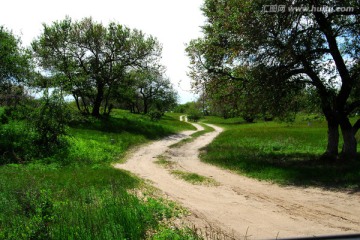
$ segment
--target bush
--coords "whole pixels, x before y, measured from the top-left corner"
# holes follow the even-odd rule
[[[24,162],[30,160],[32,155],[32,151],[34,146],[32,141],[33,137],[33,133],[26,128],[26,125],[20,122],[15,122],[13,121],[8,124],[0,125],[0,164],[15,163],[19,163]]]
[[[187,115],[189,121],[197,122],[203,115],[201,111],[196,107],[194,106],[190,106],[188,110],[187,109],[187,113],[188,117]]]
[[[149,112],[148,115],[150,117],[151,121],[159,121],[163,115],[163,113],[157,110],[153,110]]]
[[[64,101],[62,95],[55,92],[50,97],[46,90],[44,96],[40,102],[40,106],[34,109],[30,115],[29,120],[28,118],[30,127],[34,130],[35,136],[34,143],[38,146],[40,155],[47,156],[54,154],[58,149],[66,146],[66,140],[62,136],[66,135],[66,129],[68,121],[70,118],[70,113],[66,106]]]
[[[20,163],[29,161],[35,159],[51,157],[59,153],[64,153],[68,146],[68,142],[65,138],[68,118],[70,119],[69,114],[63,99],[60,95],[55,93],[50,96],[45,92],[44,97],[39,100],[29,102],[18,108],[6,108],[0,118],[2,124],[0,124],[0,164],[15,163]]]

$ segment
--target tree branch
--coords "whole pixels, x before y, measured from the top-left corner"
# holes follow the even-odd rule
[[[340,108],[344,107],[349,96],[352,88],[352,80],[343,58],[339,49],[338,44],[333,31],[331,23],[328,20],[323,13],[319,12],[314,12],[314,14],[316,21],[319,25],[321,30],[325,36],[331,52],[329,53],[331,54],[342,81],[342,85],[337,98],[337,104]]]
[[[360,100],[356,100],[358,101],[353,102],[345,107],[345,110],[346,114],[350,114],[352,112],[357,108],[360,107]]]
[[[354,123],[353,130],[355,136],[360,128],[360,120],[359,118],[355,124]]]

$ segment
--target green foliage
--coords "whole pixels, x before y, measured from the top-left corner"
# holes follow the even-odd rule
[[[143,186],[139,179],[135,178],[124,171],[116,170],[109,166],[110,162],[118,161],[130,147],[154,139],[185,129],[192,129],[191,125],[179,121],[177,115],[166,116],[158,122],[152,122],[146,116],[130,114],[126,111],[115,110],[113,115],[108,119],[91,118],[87,121],[73,123],[69,130],[69,135],[65,137],[69,143],[69,150],[65,156],[55,155],[37,163],[21,164],[10,164],[0,167],[0,233],[0,239],[72,239],[76,238],[87,239],[145,239],[149,233],[155,232],[161,235],[171,231],[167,226],[159,225],[163,220],[178,216],[179,212],[172,203],[146,195],[143,200],[130,193],[134,188],[139,188]],[[13,122],[7,128],[13,130],[21,124]],[[178,236],[182,234],[179,229]]]
[[[188,106],[187,104],[179,104],[174,108],[174,112],[183,114],[186,113],[186,108],[187,110]]]
[[[32,165],[26,166],[14,165],[0,167],[0,199],[2,203],[0,207],[0,239],[67,239],[71,238],[94,239],[144,239],[149,229],[158,227],[159,221],[176,215],[171,205],[164,201],[149,197],[145,200],[139,199],[126,191],[140,185],[139,180],[132,177],[125,172],[106,167],[98,169],[84,168],[64,168],[54,169],[41,165]]]
[[[28,75],[30,71],[30,56],[25,50],[21,48],[21,44],[20,39],[16,38],[11,32],[7,30],[2,26],[0,26],[0,85],[0,89],[3,91],[9,88],[14,84],[24,81]]]
[[[285,14],[281,11],[269,12],[263,10],[270,1],[256,0],[239,0],[229,1],[205,0],[202,10],[207,20],[203,28],[205,34],[202,38],[191,41],[187,48],[187,52],[190,58],[191,67],[190,76],[194,80],[192,85],[195,90],[210,98],[210,102],[219,110],[224,112],[224,117],[230,116],[241,116],[249,122],[253,121],[257,114],[277,116],[287,120],[293,120],[293,112],[299,112],[302,102],[315,103],[315,109],[321,109],[329,124],[329,137],[326,151],[324,157],[351,159],[356,157],[357,142],[354,135],[360,128],[360,118],[355,125],[350,125],[349,116],[359,110],[360,104],[358,90],[359,83],[360,55],[355,49],[359,49],[360,43],[359,35],[360,29],[360,23],[357,11],[332,13],[321,11],[290,11],[291,8],[307,5],[321,6],[328,1],[280,1],[287,9]],[[343,137],[342,155],[338,154],[338,131],[340,124]],[[351,1],[342,1],[343,6],[350,7],[355,9],[360,7],[359,2]],[[310,95],[304,97],[308,89]],[[350,58],[352,63],[347,63]]]
[[[166,115],[156,122],[150,121],[147,116],[130,114],[126,111],[117,110],[107,118],[81,117],[77,114],[69,114],[68,109],[71,104],[65,104],[61,96],[54,94],[50,96],[45,93],[42,99],[29,102],[18,108],[0,108],[0,113],[5,123],[0,125],[0,166],[0,212],[0,239],[144,239],[152,232],[167,232],[169,228],[159,224],[165,220],[178,215],[174,205],[163,200],[147,196],[143,200],[128,192],[133,189],[142,186],[139,180],[122,171],[114,170],[109,164],[122,158],[127,150],[132,146],[175,133],[182,130],[193,129],[191,125],[180,121],[177,115]],[[69,121],[70,127],[66,127]],[[61,148],[65,142],[65,148]]]
[[[15,162],[15,163],[26,162],[31,160],[52,157],[56,155],[63,157],[68,146],[68,142],[64,137],[66,133],[67,122],[69,118],[69,113],[64,102],[63,98],[55,93],[50,96],[45,92],[42,99],[35,101],[23,102],[19,108],[9,107],[4,109],[4,113],[1,117],[3,125],[0,125],[0,133],[2,137],[0,141],[0,162],[1,164]]]
[[[133,70],[124,75],[124,79],[115,90],[113,94],[117,101],[117,105],[124,109],[128,109],[133,113],[142,113],[146,114],[150,111],[156,111],[165,112],[171,110],[176,105],[177,99],[177,94],[172,85],[169,79],[165,77],[164,67],[158,66],[159,67],[149,68],[145,70]]]
[[[170,239],[175,240],[199,240],[203,239],[202,237],[197,234],[196,234],[194,230],[189,228],[181,229],[174,227],[170,228],[164,228],[159,231],[154,235],[153,235],[151,239],[156,240]]]
[[[159,121],[161,118],[163,114],[163,113],[157,110],[153,110],[148,113],[148,114],[152,122],[153,121]]]
[[[36,135],[34,142],[39,149],[39,153],[42,153],[48,156],[54,153],[60,148],[66,147],[66,142],[63,137],[66,133],[66,129],[70,113],[67,108],[62,95],[55,92],[50,96],[46,89],[43,97],[39,100],[39,106],[32,110],[32,112],[28,114],[31,116],[26,120],[29,122],[29,126],[33,128]]]
[[[200,120],[203,115],[200,110],[193,106],[192,106],[186,111],[187,113],[187,117],[189,121],[198,122],[196,121]]]
[[[341,162],[330,164],[318,160],[326,143],[326,121],[316,118],[303,116],[290,125],[285,123],[267,122],[262,122],[251,124],[244,124],[244,121],[240,119],[222,119],[213,117],[207,118],[207,122],[219,124],[225,128],[225,131],[218,136],[213,142],[204,149],[206,151],[200,156],[203,161],[236,171],[240,174],[259,179],[272,181],[283,184],[307,185],[327,187],[350,188],[355,189],[359,187],[360,177],[359,173],[360,168],[359,161],[356,161],[345,164]],[[360,140],[360,134],[356,137]]]
[[[90,118],[91,121],[81,123],[77,122],[72,124],[69,130],[69,134],[66,138],[69,144],[66,157],[58,160],[54,159],[55,161],[59,161],[64,164],[77,165],[107,164],[122,159],[129,148],[148,141],[158,139],[183,130],[194,129],[190,124],[178,121],[177,116],[172,117],[171,114],[164,115],[161,120],[154,122],[149,120],[147,116],[136,114],[131,114],[127,111],[115,109],[109,119]]]
[[[99,117],[102,106],[104,114],[108,115],[113,107],[114,101],[112,92],[120,86],[123,82],[125,73],[133,69],[147,69],[157,65],[161,52],[161,48],[156,38],[144,34],[136,29],[132,30],[119,24],[112,22],[106,27],[90,18],[85,18],[80,21],[73,21],[68,17],[61,21],[54,22],[50,25],[44,24],[44,28],[42,34],[32,44],[34,55],[43,69],[49,76],[40,77],[36,85],[58,87],[70,94],[72,94],[77,104],[78,109],[83,113],[90,114]]]
[[[36,148],[33,143],[34,136],[33,132],[29,131],[28,127],[22,122],[11,121],[7,124],[0,125],[0,165],[10,163],[20,163],[28,161],[35,155],[34,152],[37,152]]]
[[[57,102],[56,98],[51,97],[35,103],[36,108],[30,107],[24,111],[28,113],[30,124],[23,120],[11,120],[8,124],[0,125],[0,164],[26,162],[34,160],[40,160],[48,163],[57,162],[62,165],[103,164],[107,164],[114,161],[114,157],[122,158],[126,150],[133,146],[166,136],[184,130],[194,129],[190,124],[179,121],[177,116],[172,117],[168,115],[163,116],[161,120],[154,122],[149,120],[147,116],[134,114],[130,114],[126,111],[114,110],[114,114],[110,118],[102,119],[93,118],[88,116],[78,120],[77,114],[68,116],[67,107]],[[70,128],[66,126],[67,119],[71,119]],[[66,108],[60,113],[60,108]]]

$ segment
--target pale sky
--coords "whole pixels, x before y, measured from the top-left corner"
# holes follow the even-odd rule
[[[166,73],[173,83],[179,94],[181,104],[188,101],[195,100],[195,96],[189,92],[190,88],[190,79],[186,74],[189,65],[189,61],[185,54],[185,46],[190,40],[201,36],[201,28],[205,19],[200,10],[203,0],[101,0],[99,1],[89,0],[7,0],[1,2],[0,15],[0,24],[11,30],[17,35],[21,37],[24,46],[28,46],[32,40],[38,36],[42,30],[42,23],[50,24],[51,22],[64,19],[66,15],[70,16],[73,20],[79,20],[85,17],[91,16],[94,20],[101,22],[105,25],[110,21],[114,21],[131,28],[135,28],[141,30],[145,33],[155,36],[163,46],[163,56],[162,63],[167,69]],[[181,80],[180,88],[178,85]]]

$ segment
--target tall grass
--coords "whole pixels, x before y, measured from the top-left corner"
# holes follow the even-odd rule
[[[201,155],[201,159],[206,162],[230,169],[244,175],[262,180],[267,180],[283,184],[309,185],[316,186],[356,189],[360,187],[360,161],[349,162],[331,163],[319,161],[320,156],[325,151],[327,141],[326,134],[326,122],[322,120],[314,120],[310,121],[304,118],[300,119],[293,123],[263,122],[250,124],[246,124],[240,119],[234,120],[224,120],[212,117],[207,119],[208,122],[216,123],[224,127],[225,131],[216,138],[210,145],[206,147]]]
[[[150,197],[145,200],[139,199],[126,191],[140,186],[141,182],[125,172],[109,168],[93,169],[89,167],[83,167],[78,169],[70,168],[52,169],[38,165],[10,165],[1,168],[0,183],[0,231],[0,239],[115,239],[143,239],[150,228],[156,228],[161,220],[172,216],[176,213],[165,203]]]
[[[150,237],[151,232],[161,236],[163,230],[165,235],[169,232],[187,238],[185,231],[174,232],[161,222],[165,219],[176,217],[179,213],[170,202],[149,196],[141,198],[131,193],[135,189],[143,188],[143,183],[138,179],[124,171],[114,169],[110,166],[111,162],[119,161],[130,147],[186,129],[194,129],[190,124],[182,123],[170,116],[166,116],[158,122],[152,122],[145,116],[131,114],[118,110],[110,118],[105,120],[93,119],[85,121],[73,122],[66,137],[69,143],[69,148],[50,157],[41,159],[35,159],[27,164],[8,164],[0,166],[0,239],[142,239]]]
[[[70,148],[66,159],[62,159],[64,164],[97,164],[108,163],[121,160],[125,153],[129,148],[146,142],[150,140],[158,139],[180,131],[195,129],[192,125],[180,121],[176,118],[166,115],[159,121],[156,122],[150,121],[148,117],[140,114],[130,114],[126,111],[120,110],[115,110],[111,118],[103,120],[94,120],[90,122],[73,124],[69,131],[69,135],[67,138],[70,143]]]

